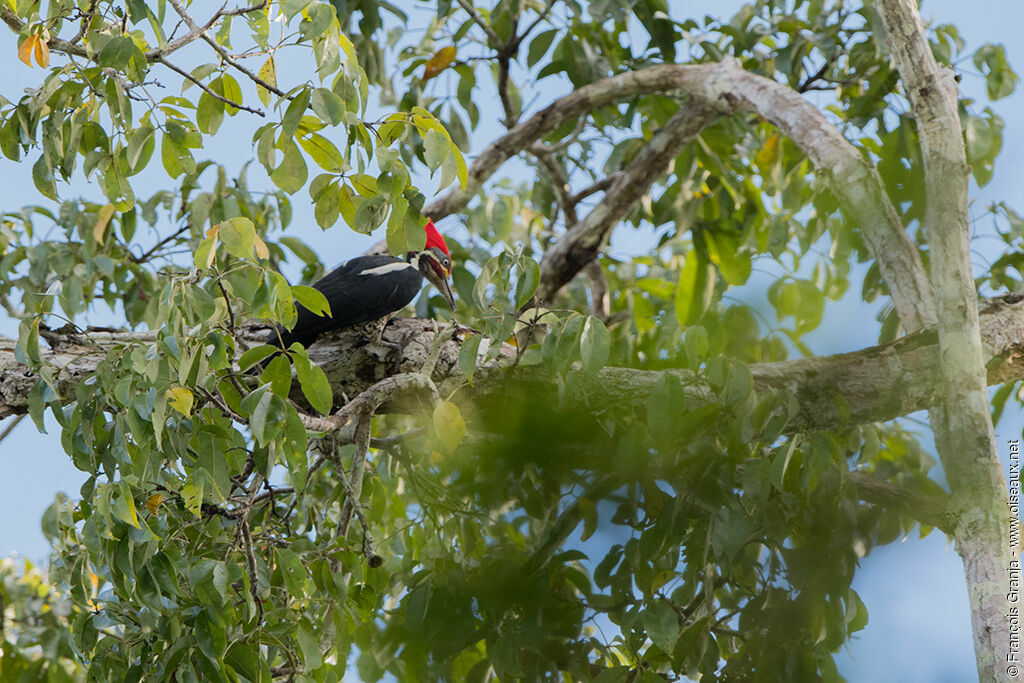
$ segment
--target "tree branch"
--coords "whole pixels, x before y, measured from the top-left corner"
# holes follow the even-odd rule
[[[201,88],[206,93],[212,97],[229,105],[238,109],[253,113],[261,117],[266,116],[263,111],[232,100],[214,91],[206,85],[200,80],[194,77],[188,72],[165,60],[161,57],[157,57],[155,61],[169,68]]]
[[[937,304],[940,384],[937,393],[940,398],[931,414],[936,446],[951,488],[951,511],[956,523],[953,533],[964,566],[972,617],[972,626],[979,681],[1010,681],[1017,677],[1008,673],[1004,654],[1011,651],[1010,606],[1005,597],[1011,589],[1007,568],[1016,556],[1003,537],[1008,499],[1006,482],[997,452],[988,396],[976,293],[970,262],[968,199],[968,166],[958,110],[957,86],[952,70],[936,63],[914,0],[881,0],[878,5],[890,49],[917,122],[924,169],[925,203],[924,223],[928,240],[932,280]]]
[[[425,207],[423,213],[437,220],[465,207],[486,181],[504,162],[568,120],[637,94],[670,93],[683,89],[713,107],[732,112],[756,113],[776,125],[810,158],[860,230],[879,265],[903,325],[912,332],[936,321],[932,291],[919,254],[904,230],[899,216],[889,201],[877,171],[866,162],[858,150],[811,104],[787,86],[744,70],[736,59],[717,63],[693,65],[657,65],[607,78],[587,85],[559,99],[490,144],[471,165],[466,190],[455,189]]]
[[[198,31],[199,37],[209,44],[221,57],[228,64],[246,76],[253,82],[280,97],[291,99],[286,93],[275,86],[263,80],[256,74],[236,60],[228,53],[226,49],[207,34],[206,30],[197,25],[195,21],[182,6],[180,0],[167,0],[190,29],[190,33]]]
[[[63,40],[56,38],[52,38],[47,41],[47,45],[51,51],[75,56],[88,58],[89,54],[85,47]],[[0,18],[14,33],[20,34],[26,24],[5,3],[0,8]]]
[[[559,289],[567,283],[583,268],[593,260],[610,232],[667,168],[670,161],[708,125],[719,116],[718,110],[698,101],[683,106],[658,130],[609,187],[601,201],[582,221],[572,227],[546,251],[541,262],[540,283],[534,298],[534,305],[546,305],[551,301]]]
[[[456,0],[461,8],[469,14],[470,18],[482,29],[492,43],[491,47],[498,49],[502,44],[502,40],[490,25],[485,22],[476,9],[468,0]]]
[[[435,398],[435,389],[445,396],[461,386],[459,396],[478,401],[501,400],[502,393],[513,390],[531,391],[539,400],[555,392],[550,376],[539,366],[515,367],[516,347],[504,343],[496,360],[484,362],[491,340],[482,340],[472,388],[467,386],[457,363],[463,336],[457,335],[442,345],[431,379],[419,374],[439,333],[435,321],[418,319],[393,320],[384,332],[384,339],[404,350],[397,366],[401,374],[385,376],[396,369],[394,358],[379,359],[353,331],[327,334],[309,348],[309,357],[325,371],[338,404],[345,405],[329,418],[302,417],[307,429],[335,433],[342,441],[354,438],[349,431],[352,418],[369,412],[416,412]],[[937,334],[931,328],[883,345],[850,353],[749,365],[758,392],[786,390],[797,400],[799,416],[785,425],[784,434],[887,420],[933,406],[941,393],[936,369],[940,360]],[[569,397],[579,405],[604,409],[613,404],[622,411],[643,410],[652,388],[667,374],[676,375],[687,387],[687,400],[680,410],[691,410],[715,399],[712,391],[696,382],[691,373],[683,370],[644,370],[608,366],[591,378],[580,378],[579,390]],[[1010,296],[987,300],[982,316],[990,385],[1024,379],[1024,297]],[[54,367],[58,393],[63,397],[73,398],[77,384],[92,374],[111,348],[155,342],[154,333],[101,333],[89,334],[89,344],[74,341],[73,335],[56,350],[42,350],[44,361]],[[26,414],[29,394],[39,377],[13,357],[16,340],[0,337],[0,414]],[[266,326],[238,327],[248,341],[265,339]],[[296,383],[291,398],[301,405],[307,405]],[[346,402],[344,395],[357,397]]]

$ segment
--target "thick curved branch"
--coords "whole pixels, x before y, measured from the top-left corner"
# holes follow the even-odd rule
[[[664,173],[673,158],[721,114],[719,110],[699,101],[694,101],[680,108],[652,137],[628,165],[623,169],[595,208],[548,249],[541,262],[540,282],[534,300],[536,304],[544,305],[550,302],[560,288],[566,284],[583,268],[594,259],[608,235],[643,195],[647,193],[656,179]]]
[[[371,412],[417,410],[438,391],[445,396],[461,386],[458,396],[480,401],[500,400],[503,393],[519,389],[534,392],[539,399],[557,390],[543,366],[515,367],[517,349],[504,343],[496,360],[484,362],[491,340],[483,339],[473,385],[468,388],[457,362],[465,331],[442,344],[430,379],[419,372],[435,350],[435,339],[444,332],[431,320],[403,319],[393,321],[385,330],[384,339],[402,349],[401,359],[391,358],[392,349],[367,344],[353,331],[326,335],[309,349],[310,358],[324,369],[338,403],[345,406],[329,418],[308,418],[307,427],[319,431],[339,431],[353,423],[352,418]],[[883,421],[931,407],[941,395],[939,372],[940,356],[935,330],[930,328],[888,344],[851,353],[750,365],[757,391],[787,390],[797,400],[798,414],[785,426],[785,433]],[[685,370],[642,370],[608,366],[590,378],[579,377],[579,390],[571,398],[586,407],[644,410],[651,390],[666,375],[676,375],[687,388],[688,400],[679,410],[689,410],[715,400],[714,393]],[[982,316],[990,385],[1024,379],[1024,297],[1007,297],[988,300]],[[59,395],[72,401],[77,384],[93,373],[108,351],[131,344],[153,344],[156,334],[97,332],[84,337],[53,332],[47,338],[69,340],[52,351],[43,351],[44,360],[56,369]],[[29,393],[39,378],[14,358],[14,339],[0,338],[0,416],[27,413]],[[249,326],[245,337],[257,343],[265,340],[266,327]],[[296,385],[291,398],[302,404],[302,395]],[[345,396],[358,397],[346,403]]]
[[[922,151],[926,203],[924,216],[938,316],[938,342],[940,357],[940,399],[930,414],[936,444],[951,490],[951,513],[956,522],[953,534],[963,561],[971,607],[972,626],[979,681],[1009,681],[1016,678],[1007,671],[1004,655],[1013,649],[1008,624],[1010,606],[1005,597],[1010,589],[1008,571],[1016,555],[1004,539],[1004,526],[1009,499],[991,419],[975,285],[971,271],[968,228],[968,167],[958,111],[957,87],[952,70],[936,63],[914,0],[881,0],[878,5],[890,48],[915,117]]]
[[[669,93],[682,90],[716,108],[756,114],[777,125],[814,163],[818,173],[829,179],[832,190],[862,232],[888,286],[901,321],[911,332],[936,321],[932,291],[918,252],[909,239],[875,169],[865,161],[860,152],[811,104],[787,86],[744,70],[736,59],[717,63],[694,65],[657,65],[597,81],[560,98],[489,145],[471,165],[466,191],[455,189],[424,208],[423,213],[437,220],[463,208],[504,162],[568,120],[638,94]]]

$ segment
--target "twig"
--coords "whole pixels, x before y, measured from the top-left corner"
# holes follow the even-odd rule
[[[408,439],[417,438],[426,432],[426,428],[418,428],[410,430],[388,437],[371,437],[370,446],[375,449],[381,450],[388,449]]]
[[[679,109],[651,138],[622,171],[609,188],[599,204],[582,220],[546,251],[541,262],[541,278],[534,299],[525,306],[544,305],[588,263],[592,261],[609,233],[665,170],[672,159],[688,144],[720,115],[717,109],[695,98]]]
[[[145,55],[148,62],[161,61],[163,57],[178,50],[201,36],[215,25],[220,18],[231,16],[236,16],[261,10],[266,7],[266,0],[256,5],[238,8],[231,10],[226,10],[226,3],[201,27],[194,22],[190,23],[182,16],[191,30],[183,36],[168,43],[161,48],[150,49]]]
[[[294,96],[289,96],[272,84],[268,83],[232,57],[223,46],[218,43],[206,33],[206,29],[201,29],[183,7],[180,0],[167,0],[189,28],[191,32],[200,31],[199,36],[217,52],[225,62],[248,77],[253,82],[280,97],[284,97],[290,100]]]
[[[255,496],[252,501],[253,506],[255,504],[271,498],[276,495],[281,495],[295,492],[294,487],[286,486],[280,487],[271,487]]]
[[[587,187],[572,195],[571,199],[573,204],[577,204],[585,198],[598,192],[601,192],[607,189],[615,183],[621,175],[621,170],[604,177]]]
[[[0,297],[0,304],[6,311],[10,317],[21,320],[31,317],[31,315],[25,311],[17,308],[11,300],[8,294],[2,294]]]
[[[229,105],[236,108],[253,113],[261,117],[265,117],[265,112],[259,109],[248,106],[232,100],[222,95],[217,93],[202,82],[183,69],[169,62],[158,56],[155,61],[169,68],[201,88],[206,93],[212,97]]]
[[[2,432],[0,432],[0,442],[6,439],[9,435],[25,417],[25,413],[14,417],[14,419],[5,426]]]
[[[351,476],[346,476],[342,468],[338,468],[338,475],[343,481],[347,490],[347,495],[340,514],[338,524],[338,536],[342,538],[347,537],[353,511],[361,506],[360,500],[365,463],[369,448],[371,416],[363,416],[356,425],[355,450],[351,472]]]
[[[95,14],[98,0],[91,0],[89,7],[86,11],[80,13],[81,19],[77,33],[67,42],[74,44],[78,42],[83,37],[92,18]]]
[[[550,175],[556,193],[556,197],[564,216],[567,229],[571,229],[578,221],[578,216],[568,182],[553,155],[546,146],[536,143],[530,146],[529,150],[544,166]]]
[[[334,414],[327,418],[322,418],[300,414],[300,418],[307,429],[328,433],[337,433],[354,418],[360,419],[365,415],[371,415],[385,402],[408,395],[428,393],[436,399],[437,389],[431,380],[420,373],[404,373],[383,379],[362,392]]]
[[[356,451],[353,458],[352,477],[348,476],[339,462],[335,459],[336,473],[346,490],[346,498],[342,506],[337,527],[337,538],[347,537],[353,513],[358,520],[363,531],[362,551],[370,568],[379,568],[383,563],[383,559],[377,551],[377,547],[360,501],[365,464],[370,442],[370,428],[371,416],[366,416],[358,423],[356,431]]]
[[[62,53],[68,55],[89,58],[90,56],[85,47],[73,44],[67,41],[56,38],[52,38],[46,42],[51,51]],[[0,20],[7,24],[15,34],[20,34],[25,27],[25,23],[4,3],[0,8]]]
[[[219,288],[224,298],[229,318],[230,332],[233,338],[235,335],[236,329],[235,320],[231,303],[230,298],[223,284],[223,280],[218,276],[217,283]]]
[[[604,322],[608,321],[610,314],[610,297],[606,279],[600,263],[595,259],[589,262],[583,269],[588,281],[592,299],[591,304],[592,315]]]
[[[253,546],[250,527],[247,514],[243,514],[239,521],[239,527],[242,537],[248,575],[250,583],[250,593],[257,608],[258,612],[256,626],[259,627],[263,623],[264,612],[262,601],[259,596],[258,587],[258,576],[255,556]]]
[[[467,0],[457,0],[458,4],[469,14],[471,19],[480,27],[492,42],[492,46],[496,49],[502,45],[502,40],[490,25],[486,23],[471,3]]]
[[[146,262],[163,247],[192,228],[187,223],[174,233],[160,240],[158,243],[138,257],[131,255],[129,257],[134,263],[139,264]]]

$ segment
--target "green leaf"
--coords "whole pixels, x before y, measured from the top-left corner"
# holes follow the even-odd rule
[[[596,318],[588,316],[584,324],[580,340],[580,355],[584,373],[591,376],[596,374],[607,362],[610,351],[610,334],[602,321]]]
[[[518,310],[528,303],[535,293],[540,281],[540,267],[533,259],[523,255],[518,261],[519,269],[515,292],[516,309]]]
[[[44,196],[52,200],[58,200],[54,176],[46,159],[45,155],[41,155],[32,166],[32,179],[37,190]]]
[[[479,347],[483,337],[478,334],[470,334],[463,340],[458,359],[458,367],[471,385],[477,364]]]
[[[527,64],[530,68],[534,67],[547,52],[553,40],[558,33],[558,29],[551,29],[540,33],[531,41],[527,56]]]
[[[277,548],[275,551],[279,568],[290,597],[300,599],[304,597],[309,580],[307,574],[306,569],[298,555],[294,552],[286,548]]]
[[[688,326],[694,324],[700,319],[711,303],[714,287],[714,272],[708,263],[699,254],[695,248],[687,255],[684,266],[680,273],[675,296],[675,311],[679,326]]]
[[[724,387],[723,398],[726,405],[733,406],[745,401],[749,395],[753,390],[753,376],[748,366],[738,362],[731,362],[727,374],[726,382]]]
[[[294,135],[305,112],[310,103],[311,95],[309,87],[302,89],[289,104],[282,119],[280,137],[281,140],[286,140]]]
[[[293,343],[293,361],[302,392],[313,408],[324,415],[330,415],[333,404],[333,393],[329,382],[321,368],[310,361],[304,349],[299,345]]]
[[[225,626],[214,623],[208,618],[206,613],[202,612],[195,618],[195,635],[200,649],[204,655],[214,662],[218,662],[226,650],[227,646],[227,636],[225,630]]]
[[[445,132],[435,128],[427,131],[424,137],[424,158],[428,166],[432,172],[437,170],[449,155],[453,146]]]
[[[216,133],[220,126],[223,120],[225,112],[225,106],[224,102],[212,96],[204,91],[199,100],[196,115],[196,123],[200,131],[211,135]]]
[[[1014,91],[1019,78],[1010,66],[1006,57],[1004,45],[999,44],[985,44],[975,52],[973,59],[975,66],[985,75],[987,94],[990,100],[997,100],[1011,95]]]
[[[195,160],[190,150],[181,143],[175,140],[171,134],[165,132],[161,144],[161,158],[163,166],[170,177],[175,178],[185,173],[192,173],[195,169]]]
[[[272,392],[283,399],[287,399],[290,392],[291,382],[291,366],[286,356],[282,354],[273,358],[267,365],[261,374],[260,379],[260,384],[269,384]]]
[[[676,612],[666,600],[659,599],[649,603],[643,613],[643,623],[648,635],[652,642],[664,652],[671,653],[680,635],[679,618]]]
[[[297,145],[291,139],[286,139],[280,147],[283,153],[282,163],[270,173],[271,180],[281,189],[289,194],[293,194],[304,186],[308,177],[307,166]]]
[[[301,285],[291,285],[291,294],[298,303],[308,310],[316,315],[331,317],[330,305],[325,295],[320,291],[312,287]]]
[[[746,283],[751,273],[752,261],[750,253],[745,249],[741,247],[739,234],[729,233],[722,231],[706,231],[704,235],[711,261],[718,267],[724,279],[731,285],[738,286]]]
[[[230,254],[242,259],[253,260],[253,253],[256,237],[255,226],[249,218],[239,216],[227,220],[219,224],[218,236]]]
[[[772,484],[776,489],[783,490],[784,486],[785,477],[799,440],[796,436],[790,438],[789,443],[785,450],[777,449],[772,461],[769,473],[769,478]]]
[[[28,399],[29,407],[29,413],[39,432],[46,434],[44,417],[45,403],[44,394],[49,392],[49,387],[40,379],[32,388],[29,393]]]
[[[687,358],[688,366],[692,368],[697,368],[707,359],[709,346],[709,337],[707,332],[703,326],[693,326],[686,330],[683,342]]]
[[[129,165],[134,171],[139,170],[147,164],[155,146],[155,128],[149,125],[145,125],[134,130],[129,136],[127,148],[127,160]]]
[[[323,662],[322,655],[318,642],[311,632],[303,625],[300,625],[296,632],[296,636],[302,655],[303,661],[307,670],[315,670],[322,666]]]
[[[137,512],[132,494],[126,482],[123,480],[118,483],[118,496],[113,500],[112,511],[117,518],[136,528],[141,528],[139,522]]]
[[[347,165],[344,157],[334,144],[318,133],[311,133],[299,138],[299,143],[305,151],[309,154],[316,164],[325,170],[332,172],[343,170]]]
[[[243,371],[247,370],[279,350],[276,346],[265,344],[251,348],[242,354],[239,360],[239,368]]]
[[[310,103],[314,111],[321,120],[337,125],[345,119],[346,110],[345,105],[341,98],[330,90],[323,88],[318,88],[312,91]]]

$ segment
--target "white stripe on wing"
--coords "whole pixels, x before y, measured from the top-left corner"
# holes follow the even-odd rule
[[[361,276],[370,275],[381,275],[398,271],[411,268],[415,270],[415,266],[405,261],[399,261],[361,271],[357,274]]]

